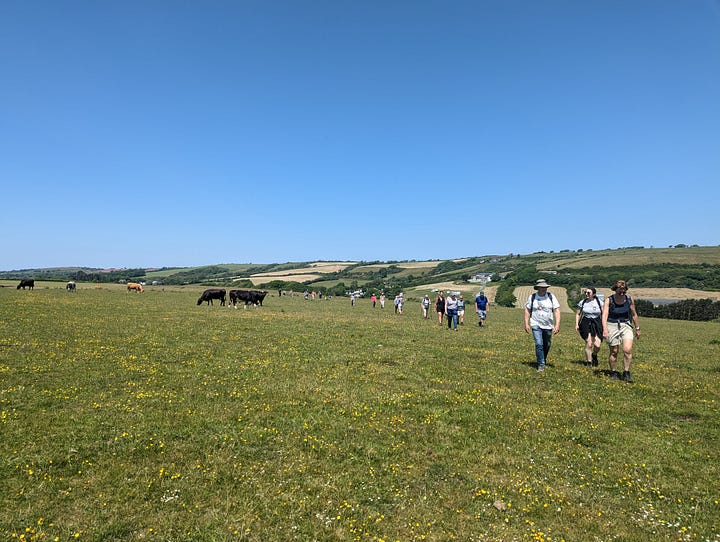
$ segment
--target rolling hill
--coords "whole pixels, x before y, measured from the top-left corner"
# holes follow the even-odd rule
[[[492,278],[487,290],[491,297],[495,294],[496,286],[508,277],[516,277],[518,287],[528,284],[531,277],[539,274],[561,288],[571,290],[579,285],[595,285],[599,288],[607,287],[615,278],[625,278],[637,292],[640,287],[648,298],[684,299],[698,297],[694,292],[707,292],[707,298],[720,299],[720,247],[678,246],[673,248],[652,248],[634,247],[613,249],[542,252],[524,255],[491,255],[442,260],[374,262],[352,261],[325,261],[258,264],[221,264],[183,268],[139,269],[118,269],[106,270],[75,267],[0,271],[0,279],[15,280],[24,277],[53,281],[120,282],[130,280],[159,285],[216,285],[225,287],[308,290],[312,289],[337,295],[360,289],[394,294],[403,290],[409,295],[420,295],[434,289],[455,289],[471,296],[485,284],[471,281],[478,274]],[[668,289],[686,289],[685,293],[669,292]]]

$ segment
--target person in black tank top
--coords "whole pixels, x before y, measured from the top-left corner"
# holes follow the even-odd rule
[[[611,288],[614,293],[605,300],[602,313],[603,338],[607,340],[610,347],[609,364],[612,378],[620,378],[627,382],[633,382],[630,373],[630,367],[632,360],[632,349],[634,337],[640,338],[640,328],[634,302],[627,292],[627,283],[623,280],[618,280]],[[622,345],[623,353],[623,373],[622,378],[615,369],[619,352],[620,345]]]

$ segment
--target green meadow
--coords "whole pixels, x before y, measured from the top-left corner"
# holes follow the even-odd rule
[[[407,302],[404,315],[395,315],[390,301],[382,311],[363,299],[353,308],[347,298],[308,301],[271,292],[261,309],[196,305],[199,289],[148,289],[142,294],[80,284],[77,293],[66,293],[62,284],[19,292],[14,285],[0,290],[0,537],[7,540],[168,541],[542,541],[679,540],[720,541],[720,329],[719,324],[641,319],[643,336],[634,346],[633,385],[606,377],[608,347],[603,347],[601,368],[584,368],[582,341],[575,332],[573,315],[565,313],[544,374],[535,372],[532,338],[522,330],[522,310],[491,307],[486,328],[479,328],[472,310],[457,333],[421,317],[418,300]]]

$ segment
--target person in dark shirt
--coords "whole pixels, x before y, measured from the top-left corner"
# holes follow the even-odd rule
[[[605,300],[602,313],[603,338],[607,341],[610,347],[609,361],[611,376],[616,379],[620,378],[627,382],[633,382],[630,373],[630,367],[632,360],[632,350],[634,337],[640,338],[640,328],[634,302],[627,293],[628,289],[625,280],[618,280],[611,288],[614,293]],[[623,373],[622,378],[615,369],[619,352],[620,345],[622,345],[623,353]]]
[[[475,299],[476,310],[480,319],[478,323],[480,327],[484,326],[487,314],[489,303],[488,299],[483,292],[479,292]]]

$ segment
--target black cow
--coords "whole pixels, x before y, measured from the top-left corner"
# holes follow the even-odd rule
[[[66,284],[66,288],[68,292],[75,292],[76,290],[76,284],[74,281],[70,281]]]
[[[253,290],[230,290],[229,295],[231,304],[235,307],[238,302],[244,302],[246,309],[248,304],[258,305],[262,306],[264,299],[268,292],[267,291]]]
[[[224,306],[226,301],[226,289],[206,289],[202,294],[198,300],[196,305],[201,305],[205,301],[209,305],[213,304],[213,299],[219,299],[221,306]]]
[[[34,279],[21,279],[20,283],[17,287],[18,290],[22,288],[23,290],[27,287],[31,290],[35,289],[34,288]]]

